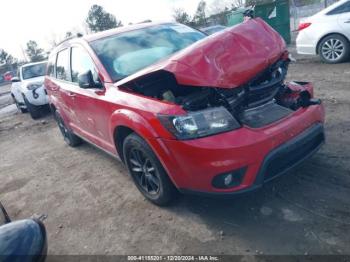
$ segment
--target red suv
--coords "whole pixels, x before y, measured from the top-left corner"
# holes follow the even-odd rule
[[[177,192],[193,193],[216,196],[228,196],[257,189],[266,182],[284,173],[314,153],[324,142],[324,110],[319,99],[313,99],[313,86],[306,82],[284,82],[290,60],[283,39],[259,17],[211,36],[181,24],[171,23],[149,23],[120,28],[69,40],[58,46],[51,54],[45,84],[53,112],[66,142],[71,146],[79,145],[83,139],[120,158],[125,164],[137,187],[146,198],[159,205],[167,204]]]

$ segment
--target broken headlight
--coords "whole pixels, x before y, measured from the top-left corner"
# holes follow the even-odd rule
[[[236,129],[240,127],[240,125],[234,117],[223,107],[217,107],[188,113],[187,115],[179,116],[170,116],[160,115],[159,118],[163,125],[173,134],[179,139],[191,139],[203,137]]]

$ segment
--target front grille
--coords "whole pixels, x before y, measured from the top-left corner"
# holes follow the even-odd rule
[[[283,173],[299,163],[306,158],[316,151],[325,140],[323,129],[320,132],[314,133],[312,137],[307,137],[302,140],[297,141],[295,144],[291,143],[291,146],[284,147],[285,149],[280,151],[268,160],[265,171],[264,177],[264,181],[270,180]]]
[[[239,115],[239,119],[241,123],[252,128],[259,128],[268,125],[277,121],[283,118],[284,118],[293,112],[293,111],[287,108],[281,106],[273,102],[270,102],[258,107],[250,109],[244,111]]]

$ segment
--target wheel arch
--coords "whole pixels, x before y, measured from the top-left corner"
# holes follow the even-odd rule
[[[123,151],[123,143],[125,139],[128,135],[132,133],[136,133],[146,141],[150,138],[154,138],[158,137],[158,134],[145,118],[133,111],[128,110],[124,109],[120,109],[113,113],[110,123],[111,128],[112,132],[111,135],[118,154],[121,160],[124,162]]]
[[[319,55],[319,47],[321,42],[327,37],[331,35],[339,35],[345,38],[348,42],[349,45],[350,43],[350,39],[345,35],[341,33],[337,32],[330,32],[332,33],[328,33],[320,38],[317,43],[316,48],[316,54]]]

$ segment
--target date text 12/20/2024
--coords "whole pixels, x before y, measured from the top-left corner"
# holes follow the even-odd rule
[[[128,256],[127,259],[129,261],[219,261],[219,257],[215,256],[200,255],[198,256],[180,256],[173,255],[169,256]]]

